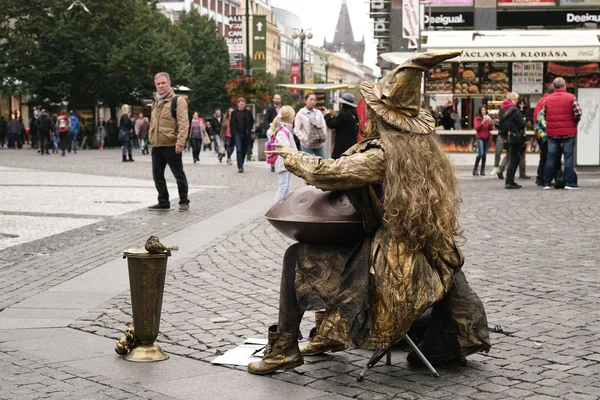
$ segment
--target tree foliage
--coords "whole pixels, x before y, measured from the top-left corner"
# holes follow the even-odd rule
[[[138,103],[144,98],[150,98],[154,89],[153,76],[160,71],[169,71],[174,86],[181,85],[191,86],[190,99],[193,107],[209,107],[225,99],[224,85],[228,78],[227,49],[224,39],[217,35],[215,22],[195,11],[183,14],[180,24],[174,25],[155,7],[156,1],[138,0],[83,0],[90,13],[78,5],[67,11],[73,0],[30,0],[26,1],[0,0],[0,89],[31,94],[30,103],[48,105],[68,101],[70,108],[93,105],[100,101],[111,106],[113,110],[122,103]]]

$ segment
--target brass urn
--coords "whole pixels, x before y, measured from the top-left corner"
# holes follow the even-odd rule
[[[127,258],[129,275],[135,341],[135,345],[123,359],[134,362],[151,362],[167,360],[169,357],[159,346],[154,344],[159,332],[160,321],[167,264],[170,253],[150,254],[144,249],[127,249],[122,257]]]

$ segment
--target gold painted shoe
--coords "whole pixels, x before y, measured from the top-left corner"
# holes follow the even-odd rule
[[[265,355],[261,361],[250,363],[247,368],[248,372],[257,375],[264,375],[271,374],[281,369],[291,369],[303,365],[303,359],[298,347],[297,338],[294,337],[292,333],[282,332],[277,332],[277,325],[269,327],[268,336],[268,343],[266,347]]]
[[[335,352],[346,350],[346,346],[342,343],[334,340],[331,340],[320,335],[316,334],[311,338],[309,342],[300,346],[300,353],[304,356],[320,355],[328,351]]]

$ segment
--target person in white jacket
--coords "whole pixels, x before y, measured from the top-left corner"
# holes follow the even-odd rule
[[[271,123],[271,126],[268,132],[268,136],[270,141],[272,136],[275,135],[274,143],[293,148],[297,150],[296,144],[292,135],[295,113],[292,107],[288,106],[282,106],[280,112]],[[291,173],[287,171],[284,165],[284,159],[280,156],[278,156],[274,164],[274,169],[277,174],[279,183],[276,195],[275,202],[276,203],[285,197],[291,190]]]
[[[306,106],[300,110],[296,116],[295,121],[294,133],[300,141],[302,151],[307,153],[316,155],[322,158],[326,158],[325,149],[325,140],[319,143],[309,138],[309,133],[311,128],[311,124],[310,120],[314,118],[314,123],[320,127],[321,135],[322,138],[326,138],[327,130],[326,124],[322,112],[315,108],[316,102],[316,94],[310,93],[305,96],[305,102]]]

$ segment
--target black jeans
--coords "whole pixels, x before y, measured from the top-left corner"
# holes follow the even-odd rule
[[[248,147],[248,140],[247,135],[235,133],[234,136],[234,140],[236,151],[237,165],[239,169],[243,168],[244,162]]]
[[[199,157],[201,149],[202,143],[202,139],[200,138],[191,138],[191,143],[193,156],[193,160],[195,160],[199,161]]]
[[[48,145],[51,143],[49,134],[43,134],[39,135],[39,149],[41,154],[44,154],[44,152],[48,153]]]
[[[69,136],[69,132],[61,132],[63,133],[59,133],[60,143],[60,149],[64,152],[67,148],[68,147],[70,148],[69,144],[70,144]]]
[[[188,193],[188,183],[183,169],[182,154],[176,154],[174,145],[173,147],[152,147],[152,170],[155,186],[158,192],[158,203],[162,205],[170,205],[169,195],[164,173],[167,165],[169,166],[177,182],[180,201],[179,204],[189,204]]]
[[[520,152],[521,146],[525,146],[522,144],[518,144],[510,143],[508,144],[509,158],[509,164],[507,170],[505,184],[515,184],[514,179],[515,173],[520,161]]]
[[[537,175],[536,182],[538,182],[543,183],[545,170],[545,166],[547,158],[548,144],[547,140],[542,142],[541,141],[537,142],[539,143],[540,151],[540,157],[537,171]]]

